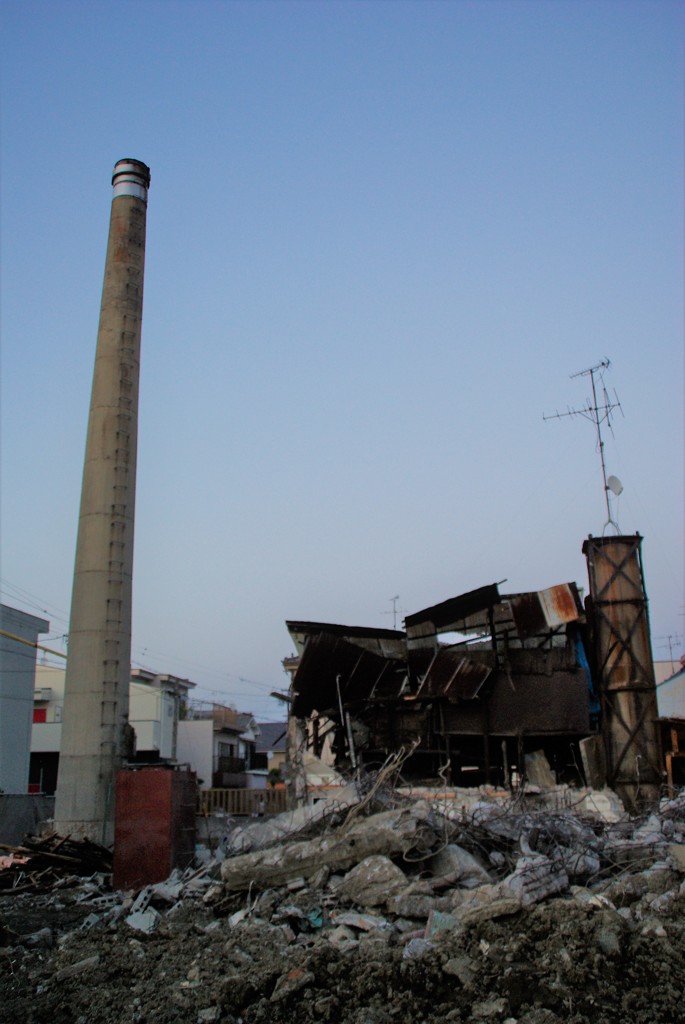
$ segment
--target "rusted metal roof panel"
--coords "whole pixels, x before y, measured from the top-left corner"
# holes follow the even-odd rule
[[[285,624],[300,654],[303,650],[309,637],[325,633],[330,636],[341,637],[362,648],[386,657],[399,658],[404,656],[406,638],[404,632],[395,630],[327,623],[290,620]]]
[[[475,699],[493,669],[488,665],[464,656],[463,649],[457,648],[442,648],[437,651],[418,690],[417,697],[431,696],[436,697],[444,697],[451,701],[470,700]]]
[[[577,587],[572,583],[558,585],[541,591],[515,595],[509,598],[513,618],[519,635],[525,637],[548,633],[571,622],[578,621],[583,614]]]
[[[405,624],[408,630],[427,624],[433,627],[433,632],[445,631],[458,628],[458,623],[479,612],[485,611],[499,602],[500,598],[497,584],[491,584],[447,600],[406,617]]]
[[[394,689],[398,694],[404,675],[404,664],[399,662],[399,672],[393,673],[393,663],[381,655],[363,649],[343,637],[320,633],[309,637],[293,680],[293,714],[299,717],[307,716],[315,710],[339,717],[338,684],[343,705],[370,698],[376,685],[384,680],[384,694],[391,688],[394,674]],[[388,680],[388,665],[392,674]]]

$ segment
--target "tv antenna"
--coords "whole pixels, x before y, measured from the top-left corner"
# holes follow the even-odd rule
[[[623,409],[614,388],[614,401],[609,397],[604,381],[603,373],[610,367],[610,360],[606,358],[595,365],[571,375],[571,379],[582,377],[589,377],[591,382],[592,398],[587,398],[583,407],[578,409],[569,407],[566,412],[543,416],[543,420],[558,419],[566,417],[581,416],[591,421],[595,427],[597,439],[597,448],[600,458],[607,515],[607,520],[604,527],[613,526],[617,534],[620,533],[618,524],[612,515],[610,494],[617,497],[624,491],[621,482],[616,476],[611,475],[607,477],[604,453],[604,443],[602,435],[602,424],[605,422],[613,437],[612,414],[615,409]],[[598,398],[598,391],[601,386],[601,396]]]
[[[661,648],[667,646],[669,651],[669,660],[672,666],[678,662],[674,658],[673,650],[674,644],[680,644],[682,637],[678,634],[671,634],[671,635],[659,637],[657,639],[667,642],[659,644]]]
[[[392,614],[393,618],[393,630],[396,630],[397,626],[397,615],[398,611],[397,604],[401,596],[396,595],[387,600],[392,603],[392,611],[383,612],[383,614]],[[404,611],[404,609],[400,609],[400,611]]]

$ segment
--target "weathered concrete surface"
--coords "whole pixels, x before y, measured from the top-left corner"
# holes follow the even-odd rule
[[[442,878],[466,888],[474,888],[479,885],[491,882],[490,876],[483,866],[474,855],[456,844],[449,844],[427,863],[433,876]]]
[[[264,848],[276,842],[281,842],[323,819],[330,819],[339,814],[344,814],[352,807],[359,803],[359,797],[355,785],[350,785],[335,791],[331,799],[322,799],[311,805],[304,805],[267,819],[242,825],[234,826],[228,830],[222,845],[226,855],[230,856]]]
[[[52,817],[54,810],[54,797],[39,795],[24,794],[20,795],[8,794],[0,794],[0,842],[9,845],[20,845],[27,834],[36,834],[40,823]]]
[[[306,841],[289,843],[270,849],[242,855],[224,861],[221,867],[221,878],[227,890],[245,890],[251,885],[279,885],[299,876],[310,878],[324,865],[335,871],[346,870],[370,856],[380,854],[388,856],[404,854],[417,844],[431,846],[437,839],[432,823],[432,812],[427,804],[420,801],[409,810],[389,811],[356,821],[348,829],[342,828],[333,834]]]
[[[389,898],[405,889],[408,883],[406,874],[385,855],[372,855],[363,860],[349,871],[336,889],[336,894],[363,907],[373,907],[382,905]]]
[[[139,376],[143,296],[148,168],[139,162],[127,160],[116,164],[85,454],[71,606],[61,746],[54,826],[61,835],[81,836],[108,845],[113,839],[115,775],[132,746],[128,715],[131,651],[131,619]],[[122,176],[138,182],[134,187],[122,183]]]

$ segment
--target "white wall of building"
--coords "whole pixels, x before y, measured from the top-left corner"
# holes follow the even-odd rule
[[[129,720],[136,732],[136,747],[138,751],[149,751],[167,759],[174,759],[176,698],[172,692],[145,684],[131,681],[129,692]],[[65,669],[38,664],[35,675],[35,693],[32,688],[32,708],[45,709],[45,723],[33,722],[31,742],[31,752],[59,752],[61,740],[61,725],[55,729],[56,723],[61,723],[64,698]]]
[[[198,780],[204,790],[212,787],[214,738],[213,723],[211,719],[195,719],[178,721],[177,740],[177,762],[182,763],[188,763],[192,770],[196,772]]]
[[[129,720],[136,733],[136,751],[156,751],[161,758],[175,759],[175,717],[176,701],[174,695],[164,690],[154,689],[147,685],[131,681],[129,692]]]
[[[676,718],[685,719],[685,670],[682,670],[675,675],[661,683],[657,687],[657,699],[660,718]]]

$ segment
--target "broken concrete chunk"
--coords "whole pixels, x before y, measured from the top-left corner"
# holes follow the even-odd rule
[[[471,815],[473,822],[491,834],[495,836],[517,842],[521,834],[524,823],[521,816],[506,811],[503,807],[483,801],[479,801],[472,806]]]
[[[310,880],[311,887],[315,889],[324,889],[328,882],[331,874],[330,869],[325,865],[314,874]]]
[[[475,1021],[499,1018],[506,1012],[507,1001],[503,996],[491,999],[474,1003],[471,1009],[472,1020]]]
[[[601,867],[601,861],[599,855],[589,850],[581,851],[576,849],[560,848],[559,853],[565,870],[570,878],[585,878],[597,875]]]
[[[315,981],[314,973],[295,967],[286,974],[282,975],[278,980],[271,998],[271,1002],[276,1002],[286,998],[294,993],[311,984]]]
[[[355,932],[348,926],[342,924],[337,927],[330,930],[325,933],[325,937],[330,944],[343,952],[356,947],[358,943]]]
[[[158,925],[161,919],[161,915],[152,907],[148,907],[148,909],[143,911],[136,911],[128,916],[125,921],[131,928],[148,934],[154,931]]]
[[[153,891],[152,887],[146,887],[138,894],[131,907],[131,912],[134,913],[144,911],[147,907],[152,899]]]
[[[396,896],[390,898],[386,903],[386,909],[391,913],[399,917],[418,919],[426,919],[432,910],[450,911],[452,907],[450,895],[435,896],[433,880],[422,879],[410,883],[405,889]]]
[[[223,886],[219,883],[215,883],[209,887],[202,897],[204,903],[211,904],[220,899],[223,895],[224,891]]]
[[[418,959],[435,948],[433,943],[424,938],[412,938],[405,946],[403,952],[403,959]]]
[[[636,868],[643,867],[668,856],[668,843],[662,835],[660,842],[652,835],[647,841],[637,841],[633,839],[621,838],[610,838],[604,845],[603,854],[606,859],[619,866]]]
[[[153,898],[162,902],[171,904],[176,902],[180,896],[183,889],[183,881],[177,881],[172,883],[168,882],[158,883],[151,887],[151,894]]]
[[[22,940],[22,944],[32,948],[51,948],[53,945],[53,935],[50,927],[45,927],[27,936]]]
[[[596,942],[601,952],[606,956],[617,957],[621,955],[624,936],[627,932],[626,921],[617,911],[610,908],[602,908],[592,922],[596,929],[595,936]]]
[[[550,789],[556,787],[557,781],[552,771],[546,756],[543,750],[539,750],[524,755],[525,772],[527,783],[542,789]]]
[[[456,915],[433,910],[429,915],[425,931],[425,938],[430,939],[443,932],[459,930],[461,926],[460,920]]]
[[[344,813],[360,801],[355,786],[351,785],[336,791],[336,797],[322,800],[313,805],[308,805],[244,826],[235,827],[225,836],[222,845],[226,856],[233,856],[265,848],[275,843],[294,838],[298,833],[312,826],[315,822],[330,818],[331,814],[337,811]]]
[[[97,914],[91,913],[83,920],[80,927],[85,930],[93,928],[101,928],[104,926],[103,921]]]
[[[567,890],[569,886],[568,877],[563,867],[557,866],[547,857],[539,855],[521,857],[517,863],[516,870],[501,883],[503,888],[517,898],[522,907],[530,906],[545,899],[550,896]]]
[[[508,890],[502,882],[496,885],[484,885],[473,891],[457,890],[453,896],[454,912],[463,926],[469,926],[479,922],[517,913],[521,908],[521,903],[517,895]]]
[[[337,889],[337,894],[360,906],[369,907],[378,906],[407,887],[407,878],[403,871],[384,855],[370,855],[349,871]]]
[[[571,886],[571,893],[575,901],[583,905],[598,908],[605,908],[615,910],[614,904],[605,895],[597,893],[593,893],[586,888],[579,886]]]
[[[197,1020],[197,1024],[211,1024],[211,1022],[220,1020],[221,1016],[221,1006],[213,1006],[200,1010],[198,1013]]]
[[[94,968],[100,963],[100,955],[95,955],[82,960],[76,963],[63,968],[55,973],[54,978],[55,981],[60,981],[83,974],[89,970]]]
[[[331,918],[336,924],[353,928],[362,931],[369,931],[377,929],[389,929],[390,925],[385,918],[370,914],[360,914],[352,912],[336,912],[331,915]]]
[[[681,843],[670,843],[667,849],[668,858],[675,868],[680,874],[685,873],[685,844]]]
[[[447,878],[466,888],[474,888],[481,884],[489,883],[491,879],[484,867],[470,852],[455,844],[449,844],[428,862],[428,868],[435,877]]]
[[[473,982],[475,975],[474,964],[470,957],[464,955],[462,956],[454,957],[445,962],[442,967],[443,972],[453,977],[456,977],[465,988]]]
[[[640,828],[635,831],[633,835],[634,842],[653,843],[658,843],[663,841],[663,836],[660,818],[655,815],[651,815]]]
[[[438,840],[431,823],[432,813],[428,804],[421,802],[406,810],[395,810],[360,819],[347,828],[340,828],[335,833],[307,841],[296,841],[274,848],[229,858],[221,864],[221,874],[225,887],[231,891],[246,890],[252,885],[281,885],[299,877],[310,878],[324,865],[335,871],[345,870],[374,854],[392,855],[406,853],[418,844],[425,848]]]

